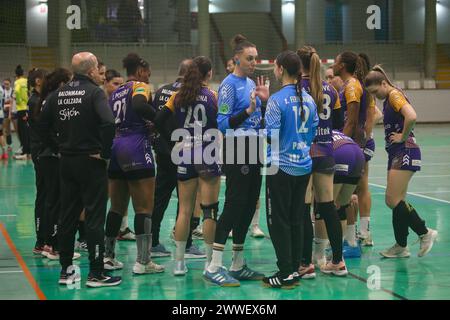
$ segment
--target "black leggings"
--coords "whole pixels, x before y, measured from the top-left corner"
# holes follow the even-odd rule
[[[232,164],[225,166],[226,182],[225,202],[223,212],[217,223],[215,239],[215,243],[225,245],[229,232],[233,229],[233,244],[244,244],[246,235],[255,211],[257,202],[259,198],[262,180],[261,171],[261,165],[257,164],[249,165],[238,165]]]
[[[31,154],[30,145],[30,137],[29,126],[27,120],[27,111],[19,111],[17,112],[18,124],[18,134],[19,138],[22,148],[22,153],[25,154]]]
[[[281,170],[276,175],[267,176],[266,191],[267,223],[272,242],[276,253],[278,266],[282,276],[286,277],[297,271],[300,265],[303,250],[304,228],[305,200],[306,191],[310,175],[298,176],[292,176],[287,174]]]
[[[46,229],[45,240],[49,246],[57,247],[57,227],[60,214],[60,175],[59,160],[58,158],[49,156],[50,157],[40,157],[39,162],[44,175],[45,201],[45,231]]]

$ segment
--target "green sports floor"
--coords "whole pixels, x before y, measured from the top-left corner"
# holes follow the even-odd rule
[[[256,300],[349,299],[364,300],[387,299],[450,299],[450,293],[450,187],[450,125],[417,125],[416,134],[422,149],[422,171],[413,178],[408,199],[426,221],[428,226],[439,231],[438,241],[428,255],[422,258],[417,257],[419,246],[415,244],[416,236],[410,232],[409,243],[412,256],[408,259],[389,260],[381,259],[378,252],[394,243],[391,222],[391,213],[384,203],[384,195],[386,180],[386,154],[383,148],[383,134],[380,126],[376,130],[377,151],[370,168],[370,178],[372,197],[372,212],[371,227],[375,244],[374,248],[364,248],[362,259],[350,259],[346,261],[350,275],[345,278],[336,278],[318,273],[316,280],[303,280],[300,287],[293,290],[280,290],[263,288],[260,282],[242,283],[240,288],[222,288],[208,284],[202,280],[203,260],[186,260],[189,271],[186,277],[176,278],[171,274],[173,263],[171,258],[159,258],[154,261],[166,266],[166,273],[134,277],[131,272],[136,252],[135,243],[118,243],[118,259],[126,264],[124,269],[115,273],[124,277],[120,287],[95,289],[87,289],[82,281],[80,288],[71,289],[57,284],[60,268],[58,261],[54,262],[33,256],[34,234],[33,216],[35,189],[32,162],[0,161],[0,299],[8,299],[119,300],[146,300],[150,299],[165,300],[203,300],[207,299],[222,300]],[[256,239],[249,237],[246,243],[246,259],[251,267],[270,275],[276,270],[276,259],[270,238]],[[175,248],[169,236],[175,218],[176,199],[173,197],[163,222],[161,234],[163,244],[173,252]],[[85,253],[78,262],[84,280],[86,279],[88,262]],[[228,267],[231,259],[231,241],[228,241],[225,262]],[[264,205],[261,212],[261,227],[267,233]],[[379,271],[379,283],[374,278],[373,270]],[[222,188],[220,201],[223,205],[224,188]]]

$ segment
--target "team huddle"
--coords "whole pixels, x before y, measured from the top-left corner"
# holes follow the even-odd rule
[[[150,64],[136,54],[130,54],[122,61],[128,75],[125,83],[119,72],[100,66],[94,54],[83,52],[73,56],[72,70],[58,69],[49,74],[39,70],[31,70],[27,83],[33,90],[28,103],[32,158],[39,181],[36,204],[43,204],[36,212],[37,241],[34,252],[60,261],[62,267],[59,284],[81,282],[80,274],[74,271],[72,260],[81,257],[75,250],[75,236],[81,219],[85,228],[78,242],[89,252],[90,269],[87,287],[118,286],[123,279],[107,272],[122,269],[125,265],[116,258],[116,241],[126,238],[136,241],[137,256],[133,268],[133,274],[149,274],[165,272],[165,267],[154,262],[154,258],[171,255],[159,241],[161,222],[174,189],[178,197],[177,218],[173,233],[175,244],[173,275],[184,276],[188,271],[185,254],[193,253],[192,237],[198,229],[201,214],[203,221],[201,232],[205,245],[203,278],[210,283],[224,287],[240,286],[240,281],[261,281],[265,287],[293,289],[304,279],[315,279],[317,266],[322,273],[340,276],[348,275],[345,259],[361,256],[361,246],[373,246],[374,237],[370,230],[371,198],[368,181],[369,165],[375,150],[372,128],[383,117],[385,133],[385,149],[388,154],[386,204],[392,211],[395,244],[379,253],[386,258],[410,257],[407,241],[409,228],[420,237],[420,258],[430,252],[438,232],[427,227],[414,208],[406,200],[409,181],[421,165],[421,155],[413,131],[417,114],[403,91],[394,86],[380,65],[371,67],[368,55],[349,52],[341,52],[327,71],[326,81],[321,78],[321,62],[318,52],[310,46],[280,53],[275,60],[274,74],[282,89],[271,95],[263,77],[253,80],[258,54],[256,46],[240,34],[232,39],[233,57],[227,69],[229,73],[216,92],[208,86],[213,76],[212,63],[208,57],[200,56],[182,61],[177,81],[161,88],[152,96],[149,84]],[[255,225],[254,215],[258,210],[264,175],[267,225],[276,256],[278,271],[270,276],[249,267],[245,257],[244,245],[249,228]],[[224,249],[232,233],[232,264],[226,269],[223,262]],[[219,196],[222,175],[226,181],[223,211],[219,214]],[[130,198],[134,212],[134,234],[127,225]],[[375,105],[375,97],[384,101],[382,112]],[[359,210],[359,231],[355,226]],[[107,212],[108,197],[111,204]]]

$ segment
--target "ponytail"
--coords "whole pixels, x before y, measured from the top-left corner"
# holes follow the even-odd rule
[[[311,91],[310,93],[318,108],[318,113],[323,113],[323,100],[324,102],[323,93],[323,89],[321,75],[321,63],[320,58],[316,51],[313,47],[309,46],[305,46],[297,50],[297,54],[300,58],[302,66],[304,70],[309,72],[310,76],[310,87]]]
[[[302,79],[302,75],[300,71],[298,74],[298,81],[296,87],[296,91],[297,95],[300,99],[300,110],[301,120],[304,121],[305,119],[305,114],[303,106],[303,102],[302,87],[302,83],[301,85]]]

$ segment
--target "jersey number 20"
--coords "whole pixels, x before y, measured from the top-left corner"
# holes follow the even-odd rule
[[[207,123],[207,119],[206,112],[204,105],[198,103],[195,107],[191,107],[187,109],[187,112],[184,125],[184,128],[194,128],[195,126],[199,126],[203,128],[206,127]]]

